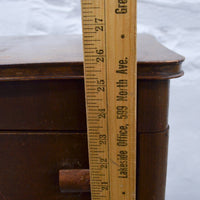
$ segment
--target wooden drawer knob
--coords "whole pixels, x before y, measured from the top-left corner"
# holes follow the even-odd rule
[[[59,173],[59,182],[60,190],[62,193],[73,192],[89,192],[90,190],[90,184],[89,169],[71,169],[69,170],[60,170]]]

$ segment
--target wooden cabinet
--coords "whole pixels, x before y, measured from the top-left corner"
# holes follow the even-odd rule
[[[40,36],[42,37],[14,38],[0,38],[0,145],[0,200],[90,200],[90,193],[85,193],[82,187],[75,193],[61,193],[59,186],[59,170],[82,169],[88,169],[88,155],[86,129],[86,121],[82,55],[81,36]],[[181,67],[184,58],[160,45],[154,38],[148,35],[138,35],[138,103],[137,108],[138,112],[137,133],[138,144],[137,159],[137,200],[164,200],[166,176],[168,139],[168,123],[169,79],[179,77],[183,75]]]

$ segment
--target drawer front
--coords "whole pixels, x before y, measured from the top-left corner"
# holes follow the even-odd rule
[[[6,82],[1,82],[0,85],[0,130],[16,130],[21,131],[25,130],[36,131],[40,130],[43,131],[86,131],[86,117],[85,104],[84,83],[84,79],[66,79],[64,80],[45,80]],[[148,80],[138,80],[138,104],[137,108],[138,112],[138,122],[137,126],[139,132],[152,132],[165,130],[168,126],[168,104],[169,100],[168,96],[169,92],[169,81],[167,80],[158,81]]]
[[[87,141],[86,134],[66,133],[1,133],[0,136],[0,199],[3,200],[72,200],[78,200],[82,199],[86,200],[90,199],[90,194],[82,194],[77,193],[73,194],[62,194],[59,189],[59,175],[58,173],[60,169],[88,169],[88,164]]]
[[[84,87],[83,80],[79,79],[72,80],[54,80],[32,81],[0,82],[0,108],[1,112],[0,117],[0,130],[55,130],[72,130],[70,131],[86,130],[85,104],[84,95]]]

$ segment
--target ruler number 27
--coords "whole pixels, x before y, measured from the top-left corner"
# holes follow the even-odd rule
[[[100,31],[104,31],[104,29],[103,25],[100,24],[103,22],[103,19],[97,18],[95,18],[95,23],[97,24],[99,24],[95,26],[95,30],[96,32]]]

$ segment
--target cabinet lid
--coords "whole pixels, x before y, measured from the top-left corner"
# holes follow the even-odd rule
[[[0,37],[0,80],[24,80],[47,79],[83,78],[83,56],[82,39],[81,35],[58,35],[56,36],[38,36],[16,37]],[[138,36],[137,45],[138,79],[164,79],[175,78],[183,75],[183,71],[181,69],[181,65],[184,60],[184,57],[168,49],[162,45],[153,37],[147,34],[139,34]]]

